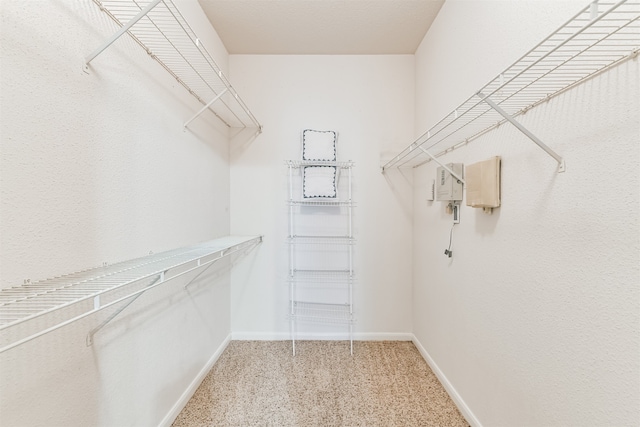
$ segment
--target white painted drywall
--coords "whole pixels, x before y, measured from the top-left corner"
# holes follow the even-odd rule
[[[353,329],[358,337],[405,334],[411,331],[410,301],[411,291],[411,188],[399,173],[394,174],[392,182],[380,172],[380,152],[398,148],[413,136],[414,60],[412,55],[390,56],[340,56],[230,55],[230,67],[235,86],[263,123],[264,131],[259,140],[248,146],[231,142],[231,233],[241,230],[251,233],[264,233],[263,249],[249,270],[235,269],[232,274],[247,284],[239,287],[232,281],[232,329],[235,337],[289,338],[289,326],[287,318],[289,293],[286,280],[288,271],[287,222],[288,186],[285,159],[301,159],[301,131],[306,128],[339,131],[338,159],[355,161],[354,176],[354,230],[356,241],[354,264],[357,278],[354,293],[354,302],[357,321]],[[307,325],[301,331],[308,336],[344,336],[345,327]]]
[[[1,6],[0,151],[0,284],[3,288],[20,284],[25,279],[37,280],[80,270],[208,240],[229,233],[229,196],[228,131],[212,114],[204,113],[185,133],[181,124],[201,107],[198,102],[130,38],[123,37],[93,61],[89,74],[83,72],[83,58],[118,29],[92,1],[38,1],[2,0]],[[230,333],[228,272],[210,272],[185,291],[181,287],[190,276],[143,295],[97,335],[94,346],[85,346],[86,334],[110,314],[106,311],[0,355],[0,425],[124,426],[129,425],[158,425]],[[204,44],[226,70],[227,53],[195,0],[176,2]]]
[[[640,61],[636,58],[590,80],[522,116],[519,120],[566,158],[567,172],[556,174],[556,162],[514,128],[507,124],[441,159],[447,162],[473,163],[496,155],[502,156],[502,206],[491,216],[463,205],[460,224],[453,229],[453,259],[445,257],[452,220],[444,211],[443,203],[426,201],[427,185],[436,173],[432,162],[414,171],[414,250],[413,325],[416,338],[446,378],[476,422],[486,426],[636,426],[640,415],[640,313],[638,140],[640,136]],[[416,131],[421,133],[578,11],[588,2],[490,2],[447,1],[416,54]]]

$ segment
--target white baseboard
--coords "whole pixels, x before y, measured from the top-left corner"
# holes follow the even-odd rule
[[[189,401],[213,366],[217,361],[230,342],[232,338],[231,334],[229,334],[214,353],[190,384],[188,388],[183,392],[181,396],[164,418],[159,425],[161,427],[170,427],[185,406]]]
[[[272,332],[234,332],[230,335],[232,340],[267,341],[276,341],[291,340],[291,336],[289,332],[274,333]],[[391,332],[387,333],[354,333],[353,336],[354,341],[413,341],[414,337],[413,333],[400,333]],[[296,335],[296,340],[348,340],[350,336],[346,333],[326,333],[311,332],[307,333],[300,333]]]
[[[417,339],[414,335],[412,340],[414,344],[437,377],[464,417],[472,427],[482,427],[482,425],[462,398],[426,350]]]
[[[413,334],[411,333],[381,332],[379,333],[354,333],[354,340],[363,341],[413,341]]]
[[[231,340],[246,341],[281,341],[290,339],[290,334],[286,332],[231,332]]]

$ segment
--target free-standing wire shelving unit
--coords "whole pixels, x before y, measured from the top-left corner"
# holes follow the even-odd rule
[[[353,307],[353,293],[354,277],[353,254],[355,242],[353,231],[352,170],[354,163],[350,161],[345,162],[333,161],[292,161],[287,161],[289,182],[289,228],[288,232],[289,262],[288,282],[290,295],[289,314],[292,342],[292,352],[296,355],[296,338],[300,323],[311,323],[333,325],[347,325],[351,354],[353,354],[353,325],[355,321]],[[308,166],[325,166],[336,167],[341,173],[342,179],[338,179],[338,190],[336,198],[316,199],[302,197],[302,170]]]
[[[228,236],[199,244],[87,270],[0,290],[0,353],[4,352],[108,308],[115,310],[108,318],[87,334],[87,345],[92,345],[94,335],[142,294],[186,274],[193,274],[186,286],[219,260],[230,255],[249,251],[262,242],[262,236]]]
[[[92,0],[121,28],[85,58],[85,70],[89,71],[89,64],[108,47],[126,33],[134,40],[190,93],[202,104],[202,108],[184,123],[184,128],[206,110],[210,110],[229,128],[257,128],[258,133],[262,131],[262,126],[241,98],[180,12],[172,0]]]
[[[460,105],[381,167],[383,173],[391,168],[400,167],[417,167],[431,160],[446,168],[437,158],[464,145],[506,122],[511,123],[558,162],[558,172],[565,172],[565,160],[515,119],[530,109],[606,70],[626,60],[637,56],[640,48],[640,0],[625,0],[619,1],[595,0]]]

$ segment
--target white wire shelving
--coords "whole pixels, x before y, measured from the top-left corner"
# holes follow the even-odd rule
[[[558,162],[558,173],[565,170],[565,160],[515,119],[537,105],[626,60],[637,56],[640,48],[640,0],[625,0],[619,1],[597,0],[592,2],[554,32],[438,122],[385,164],[382,168],[382,173],[393,167],[416,167],[432,160],[443,166],[437,158],[477,138],[506,122],[511,123]]]
[[[313,302],[293,301],[293,310],[291,317],[300,322],[308,321],[309,322],[319,322],[331,324],[352,324],[354,320],[353,314],[349,303],[343,304],[329,304]]]
[[[291,160],[287,162],[289,181],[289,231],[288,235],[289,257],[289,315],[293,354],[296,355],[296,336],[299,332],[299,323],[312,323],[330,325],[347,325],[348,329],[351,355],[353,352],[353,326],[355,319],[353,308],[353,293],[354,277],[353,254],[355,243],[353,228],[352,170],[354,162]],[[323,200],[306,199],[302,196],[303,178],[295,170],[302,172],[306,166],[333,166],[342,172],[336,175],[336,198]]]
[[[262,242],[262,236],[228,236],[199,244],[61,276],[0,290],[0,353],[4,352],[105,309],[110,308],[117,309],[102,324],[87,333],[87,345],[91,345],[95,334],[137,298],[144,293],[171,280],[189,273],[195,274],[185,287],[217,261],[230,255],[249,251]]]
[[[126,32],[155,60],[168,72],[192,95],[204,106],[194,116],[184,122],[185,127],[207,109],[211,111],[226,125],[231,128],[257,128],[260,133],[262,126],[240,97],[195,33],[189,25],[172,0],[92,0],[97,6],[122,28],[85,58],[85,71],[94,59]]]
[[[291,284],[303,286],[311,288],[325,288],[340,287],[348,284],[350,280],[353,282],[353,277],[349,275],[349,269],[324,270],[308,269],[309,270],[299,269],[295,269],[292,275],[289,276],[289,283]]]
[[[294,168],[299,168],[305,166],[334,166],[343,169],[348,169],[354,166],[354,162],[350,161],[337,161],[315,160],[287,160],[286,164]]]
[[[347,207],[350,206],[354,206],[353,201],[347,200],[346,201],[338,200],[334,201],[330,200],[317,201],[305,200],[293,200],[288,203],[293,206],[343,206]]]
[[[354,207],[355,204],[351,197],[344,199],[337,198],[335,199],[314,200],[308,199],[297,199],[291,196],[288,201],[289,206],[315,206],[319,207],[326,206],[331,206]],[[300,169],[306,166],[331,166],[335,167],[339,170],[350,170],[355,164],[351,161],[321,161],[299,160],[288,160],[286,163],[292,173],[295,170]],[[293,181],[292,176],[290,178],[291,184]]]

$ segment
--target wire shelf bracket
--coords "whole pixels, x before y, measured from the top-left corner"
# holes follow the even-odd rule
[[[193,96],[204,106],[196,115],[184,123],[184,129],[196,118],[208,109],[229,128],[258,128],[258,133],[262,133],[262,126],[240,97],[180,12],[172,0],[152,0],[144,6],[145,1],[135,0],[92,0],[95,4],[113,20],[121,28],[84,59],[84,72],[89,73],[89,64],[100,54],[126,33],[169,73]]]
[[[85,70],[88,70],[88,66],[91,61],[110,46],[124,34],[129,31],[129,29],[141,19],[147,15],[153,8],[159,4],[163,0],[155,0],[150,3],[135,16],[127,23],[121,27],[121,29],[116,32],[93,52],[85,58]]]
[[[558,173],[565,172],[566,168],[565,162],[563,158],[539,139],[523,125],[505,111],[487,96],[485,96],[481,91],[476,94],[479,97],[506,120],[513,125],[558,162]]]
[[[189,124],[190,123],[199,116],[212,105],[218,100],[226,93],[228,92],[228,89],[224,89],[223,91],[210,101],[203,107],[191,118],[184,123],[183,127],[186,128]]]
[[[513,125],[558,162],[558,172],[565,172],[565,160],[515,119],[531,109],[607,70],[637,56],[640,48],[640,0],[594,0],[510,66],[443,118],[382,166],[382,174],[391,168],[416,167],[432,160],[443,166],[435,159],[463,146],[507,122]]]
[[[427,150],[422,147],[423,146],[418,146],[418,148],[422,151],[428,156],[435,162],[464,185],[466,185],[466,183],[464,179],[450,168],[446,165],[438,160],[436,156],[435,156]]]

